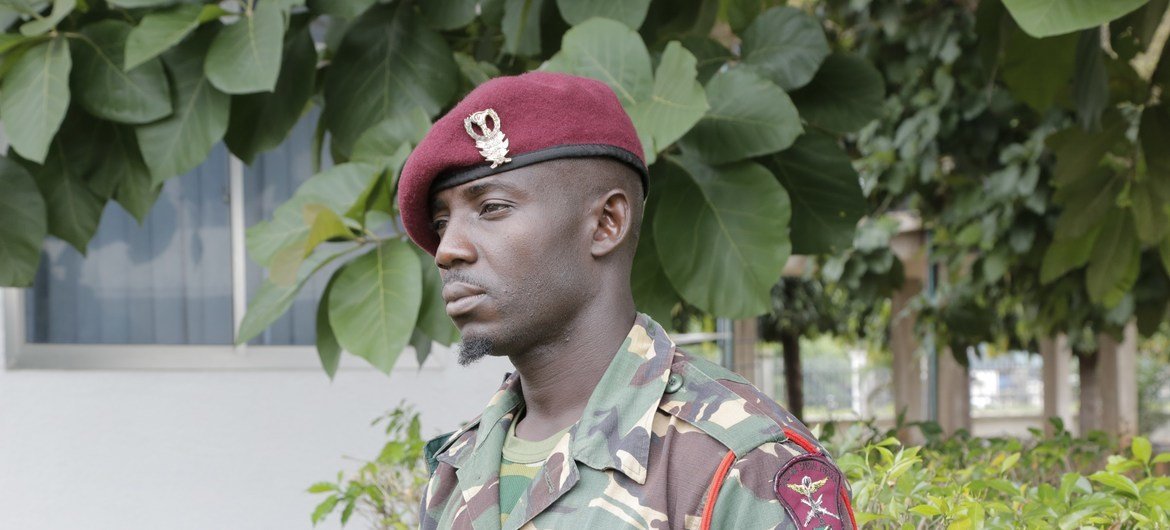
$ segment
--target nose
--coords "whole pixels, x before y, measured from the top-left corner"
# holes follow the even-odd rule
[[[464,224],[456,221],[453,215],[445,229],[435,253],[435,263],[441,269],[446,270],[459,265],[474,263],[477,258],[477,252]]]

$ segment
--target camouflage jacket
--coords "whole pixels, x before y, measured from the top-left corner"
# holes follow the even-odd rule
[[[543,528],[600,529],[772,529],[854,528],[848,486],[837,467],[801,423],[741,377],[714,364],[679,351],[659,325],[640,313],[632,330],[590,398],[581,419],[562,437],[503,525],[504,530]],[[518,375],[508,376],[479,419],[433,445],[438,447],[427,459],[433,470],[422,500],[421,529],[496,529],[501,528],[498,487],[502,445],[521,400]]]

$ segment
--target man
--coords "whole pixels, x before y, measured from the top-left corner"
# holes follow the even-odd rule
[[[649,179],[636,131],[611,88],[597,81],[560,74],[537,72],[485,82],[437,122],[407,160],[398,187],[403,224],[413,241],[433,255],[444,282],[446,309],[463,334],[459,360],[465,366],[486,355],[507,355],[515,367],[478,420],[428,445],[428,466],[433,471],[422,502],[421,528],[558,528],[581,529],[666,528],[855,528],[847,484],[836,466],[803,425],[740,376],[678,350],[660,326],[634,309],[630,275]]]

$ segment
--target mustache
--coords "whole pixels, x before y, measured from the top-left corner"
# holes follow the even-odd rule
[[[487,288],[482,281],[481,281],[473,275],[467,274],[466,271],[456,270],[448,270],[441,274],[441,278],[444,286],[454,283],[463,283],[477,287],[486,291]]]

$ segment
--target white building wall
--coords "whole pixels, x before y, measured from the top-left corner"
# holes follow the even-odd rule
[[[401,369],[389,377],[371,369],[342,369],[332,383],[320,370],[252,371],[80,371],[4,370],[0,362],[0,530],[291,530],[312,528],[310,514],[321,497],[304,492],[311,483],[334,478],[338,470],[356,468],[356,461],[344,457],[373,458],[386,439],[370,422],[405,399],[422,413],[424,436],[448,431],[479,414],[510,366],[506,359],[488,359],[465,369],[449,358],[439,368]],[[338,529],[336,514],[317,528]],[[365,529],[364,521],[354,518],[349,527]],[[433,355],[452,355],[438,349]]]

